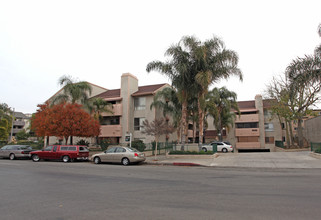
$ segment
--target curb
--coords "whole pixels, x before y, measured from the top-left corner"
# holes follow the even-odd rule
[[[195,163],[183,162],[145,162],[145,164],[150,165],[155,165],[170,166],[198,166],[207,167],[207,166]]]

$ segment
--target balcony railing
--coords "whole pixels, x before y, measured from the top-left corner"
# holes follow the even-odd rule
[[[235,136],[260,136],[260,132],[259,128],[243,128],[239,129],[235,129]]]
[[[259,122],[259,114],[249,114],[247,115],[242,115],[240,116],[236,115],[235,122],[236,123],[254,122]]]
[[[236,148],[239,149],[260,149],[261,147],[260,142],[237,142],[236,144]]]
[[[25,126],[25,122],[23,121],[15,121],[14,120],[13,125],[19,126],[23,126],[21,127]]]
[[[121,116],[122,114],[122,104],[115,104],[111,105],[114,107],[111,109],[113,111],[113,115],[112,113],[108,113],[104,112],[100,115],[105,116]]]
[[[102,125],[101,128],[101,135],[100,133],[99,137],[121,137],[122,135],[122,126],[120,125]]]

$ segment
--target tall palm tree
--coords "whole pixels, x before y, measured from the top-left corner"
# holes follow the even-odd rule
[[[166,87],[156,93],[150,106],[150,109],[155,108],[157,108],[163,111],[163,115],[165,119],[169,115],[172,117],[173,121],[173,125],[177,130],[178,141],[180,139],[181,121],[182,113],[181,111],[182,107],[179,101],[177,92],[174,88],[170,87]]]
[[[79,82],[74,81],[70,76],[62,76],[59,80],[59,84],[64,87],[63,88],[63,93],[58,95],[52,100],[52,104],[55,104],[63,102],[78,103],[83,104],[83,105],[87,103],[89,96],[91,95],[92,89],[88,82],[83,81]]]
[[[226,79],[233,75],[239,76],[239,79],[242,80],[242,74],[241,70],[237,67],[238,63],[238,55],[234,51],[226,49],[223,41],[216,37],[206,41],[203,43],[194,37],[192,36],[185,36],[182,40],[189,52],[191,60],[191,69],[195,77],[194,78],[197,83],[198,108],[199,130],[199,148],[201,149],[202,142],[203,136],[203,132],[205,112],[205,97],[208,92],[209,86],[214,83],[217,82],[221,79]]]
[[[173,45],[166,50],[165,55],[169,57],[169,61],[164,62],[158,61],[153,61],[149,63],[146,68],[146,72],[150,72],[154,70],[159,72],[169,77],[172,82],[172,86],[177,90],[179,102],[181,103],[182,109],[181,125],[182,129],[182,137],[181,141],[182,145],[182,150],[184,150],[184,146],[186,141],[187,121],[187,116],[188,110],[187,112],[188,100],[189,96],[192,95],[192,90],[194,83],[194,79],[193,72],[191,70],[190,55],[188,51],[184,49],[184,45],[181,40],[178,44]]]
[[[214,125],[220,135],[219,136],[221,142],[222,140],[222,134],[223,128],[227,128],[227,130],[232,126],[234,125],[234,120],[236,116],[234,112],[231,111],[233,110],[237,110],[235,111],[239,112],[239,110],[237,102],[237,95],[234,91],[230,91],[225,87],[221,87],[223,88],[214,88],[210,91],[209,92],[207,96],[207,113],[214,118]]]

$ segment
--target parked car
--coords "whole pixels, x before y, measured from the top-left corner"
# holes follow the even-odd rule
[[[84,160],[88,160],[89,156],[89,152],[86,146],[76,145],[54,145],[52,146],[48,146],[44,149],[43,150],[30,152],[30,156],[33,161],[36,162],[40,161],[41,159],[48,160],[61,160],[64,162],[68,162],[72,160],[80,160],[78,159]]]
[[[233,150],[233,146],[230,144],[226,144],[229,142],[221,142],[215,141],[208,145],[204,145],[202,146],[202,150],[206,152],[208,151],[212,151],[213,149],[213,144],[216,144],[217,146],[217,151],[226,153],[227,152],[232,152]]]
[[[13,160],[17,158],[29,158],[29,154],[32,150],[32,147],[31,147],[27,145],[5,145],[7,146],[3,146],[0,150],[0,157],[4,158],[8,158],[11,160]]]
[[[96,154],[91,157],[91,160],[96,164],[98,164],[102,162],[119,163],[126,166],[132,163],[137,163],[145,161],[145,155],[134,148],[118,146],[116,146],[110,148],[102,153]]]

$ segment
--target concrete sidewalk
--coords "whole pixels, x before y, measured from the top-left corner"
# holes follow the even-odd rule
[[[176,157],[170,156],[163,156],[165,155],[157,156],[156,162],[154,157],[147,157],[146,162],[147,164],[156,165],[165,165],[188,166],[194,166],[217,167],[227,167],[250,168],[321,168],[321,158],[316,158],[311,156],[309,151],[303,151],[301,152],[276,152],[254,153],[219,153],[212,156],[191,156],[189,155]]]

